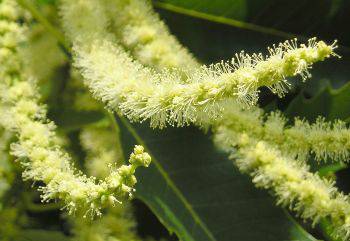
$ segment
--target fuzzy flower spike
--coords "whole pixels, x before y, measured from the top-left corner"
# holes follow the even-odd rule
[[[201,66],[193,57],[186,48],[182,47],[177,39],[172,35],[170,33],[167,27],[160,19],[158,15],[154,12],[150,3],[143,0],[102,0],[103,3],[111,21],[112,28],[123,46],[130,50],[135,57],[143,64],[161,71],[165,68],[191,71],[192,70]]]
[[[210,121],[206,124],[217,126],[224,122],[226,125],[219,128],[226,128],[227,132],[231,132],[231,129],[239,130],[248,132],[252,135],[279,147],[300,160],[306,160],[310,154],[314,154],[317,161],[326,160],[341,161],[345,162],[349,160],[350,152],[350,132],[344,122],[338,120],[331,123],[326,122],[323,118],[318,118],[315,124],[296,118],[293,126],[286,125],[287,120],[280,112],[274,112],[265,116],[262,109],[252,107],[246,110],[235,104],[229,102],[221,106],[222,111],[220,117],[213,122]],[[148,3],[142,0],[105,0],[104,4],[111,19],[113,24],[113,29],[117,33],[118,39],[127,49],[131,49],[134,58],[147,65],[151,65],[160,71],[166,67],[180,69],[184,68],[183,63],[186,63],[192,70],[196,70],[192,57],[188,52],[179,50],[182,49],[179,45],[174,36],[171,36],[164,25]],[[285,80],[278,83],[272,90],[282,96],[291,85]],[[293,70],[299,73],[303,79],[310,77],[309,68],[305,68],[306,64],[301,62],[300,67]],[[298,49],[298,45],[296,39],[278,46],[287,49]],[[301,45],[301,47],[311,47],[315,48],[318,44],[315,37],[308,41],[307,45]],[[276,55],[276,47],[274,46],[268,50],[270,55]],[[335,41],[330,47],[333,50],[337,47]],[[330,49],[326,45],[325,47],[327,53]],[[190,80],[197,82],[196,77]],[[171,48],[167,45],[177,46]],[[325,43],[319,42],[320,46]],[[333,52],[332,55],[339,57]],[[311,58],[306,58],[308,62]],[[205,117],[201,119],[205,122]],[[272,76],[266,76],[267,79]],[[300,48],[301,52],[305,51]],[[231,126],[227,129],[228,124]],[[175,44],[167,44],[171,42]]]
[[[41,187],[43,201],[62,199],[70,213],[80,210],[85,211],[85,215],[100,215],[102,207],[120,203],[125,199],[131,197],[136,181],[134,174],[137,167],[150,165],[151,157],[145,152],[142,146],[136,146],[129,159],[129,165],[123,165],[116,169],[111,168],[109,175],[102,180],[98,181],[93,177],[87,177],[73,167],[69,155],[59,145],[54,123],[46,118],[46,108],[39,103],[40,96],[36,88],[36,83],[21,71],[22,61],[20,53],[20,46],[26,39],[24,28],[19,22],[20,14],[15,0],[3,0],[0,5],[0,17],[2,21],[1,27],[0,58],[2,64],[0,68],[0,75],[2,80],[0,86],[0,98],[2,115],[0,119],[0,124],[8,131],[14,132],[19,140],[11,145],[11,154],[17,157],[25,169],[23,173],[23,178],[42,182],[46,185]]]
[[[225,132],[225,136],[229,137],[233,141],[238,139],[237,132],[245,132],[256,139],[263,140],[278,148],[288,154],[301,160],[305,160],[313,154],[317,161],[327,161],[331,160],[337,162],[348,162],[350,155],[350,131],[345,122],[337,120],[332,123],[324,121],[324,118],[319,117],[314,124],[296,117],[293,125],[287,125],[287,119],[281,112],[273,112],[267,115],[259,107],[253,107],[249,110],[245,110],[235,105],[230,105],[225,108],[222,118],[217,119],[213,127],[214,131]]]
[[[307,45],[296,46],[296,41],[286,42],[270,49],[270,55],[265,58],[260,54],[251,56],[241,52],[229,63],[223,62],[209,66],[203,66],[189,74],[186,82],[179,81],[181,77],[176,73],[167,71],[156,73],[130,58],[128,54],[122,47],[118,45],[114,35],[107,30],[109,21],[102,3],[96,0],[76,1],[70,1],[62,0],[61,11],[65,30],[72,43],[75,56],[75,64],[82,72],[85,83],[96,97],[106,103],[109,108],[121,112],[133,121],[139,121],[150,120],[153,127],[163,127],[167,124],[182,126],[190,123],[201,124],[203,120],[214,119],[222,113],[222,102],[233,100],[246,105],[254,105],[257,100],[259,87],[266,86],[276,93],[281,96],[287,91],[286,77],[301,74],[304,78],[308,76],[308,70],[312,64],[334,55],[335,44],[327,45],[322,41],[310,40]]]
[[[317,175],[309,171],[309,167],[303,162],[297,161],[265,142],[252,138],[244,133],[237,133],[237,139],[231,143],[230,136],[225,136],[225,132],[220,131],[216,133],[216,141],[219,146],[231,152],[231,157],[241,172],[249,174],[253,178],[253,182],[257,187],[272,190],[277,199],[277,204],[284,206],[297,213],[302,219],[311,219],[314,225],[319,222],[321,218],[329,218],[334,226],[334,231],[333,235],[344,240],[349,240],[350,236],[350,208],[349,197],[343,194],[335,187],[334,182],[321,178]]]

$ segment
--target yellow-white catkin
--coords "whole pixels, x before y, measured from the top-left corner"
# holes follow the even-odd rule
[[[311,173],[308,166],[304,162],[296,160],[289,156],[284,154],[264,141],[260,141],[250,137],[244,133],[237,133],[237,137],[232,143],[230,135],[226,136],[226,131],[219,131],[216,135],[216,142],[222,148],[231,151],[231,157],[241,172],[249,174],[253,178],[253,182],[257,187],[272,190],[277,198],[277,203],[296,212],[304,219],[311,219],[314,225],[319,222],[321,218],[329,218],[334,226],[334,236],[348,241],[350,237],[350,206],[349,197],[338,191],[333,182],[321,178],[316,174]]]
[[[106,205],[113,205],[131,196],[136,180],[134,173],[137,166],[149,166],[151,158],[140,146],[136,146],[129,159],[130,165],[123,165],[117,169],[111,169],[109,176],[98,182],[93,177],[89,178],[77,171],[71,164],[69,155],[58,145],[54,123],[46,119],[46,108],[39,103],[40,96],[37,91],[35,82],[21,72],[21,67],[23,63],[20,53],[20,46],[26,38],[23,27],[18,20],[20,16],[16,0],[5,0],[0,3],[0,17],[2,21],[0,28],[1,35],[0,40],[0,59],[2,64],[0,68],[0,76],[2,80],[0,86],[0,95],[2,116],[0,122],[7,131],[14,132],[19,140],[11,145],[11,154],[17,157],[25,168],[22,176],[26,179],[31,179],[35,181],[41,181],[46,185],[39,188],[43,192],[42,197],[44,201],[62,199],[71,213],[80,208],[86,210],[85,214],[100,215],[100,209]]]
[[[136,224],[132,212],[132,206],[125,202],[121,205],[111,208],[104,209],[104,215],[99,219],[94,220],[84,219],[80,217],[76,217],[72,218],[74,241],[104,241],[108,240],[131,241],[129,240],[137,241],[141,240],[138,236],[136,230]],[[109,174],[108,167],[113,164],[122,165],[122,153],[117,138],[117,133],[110,131],[107,124],[101,124],[90,126],[83,128],[80,136],[81,144],[87,155],[85,162],[88,174],[103,178]],[[120,163],[116,162],[117,159]]]
[[[300,74],[305,78],[309,75],[308,70],[314,62],[321,61],[333,55],[334,45],[327,45],[323,42],[311,39],[307,45],[302,45],[298,47],[295,41],[285,43],[270,49],[271,56],[265,58],[261,55],[254,55],[250,56],[244,53],[238,54],[231,63],[219,63],[208,67],[204,66],[188,75],[188,84],[180,82],[178,74],[171,72],[156,73],[133,60],[117,43],[114,37],[108,30],[108,18],[101,3],[95,0],[77,1],[70,1],[62,0],[61,12],[64,27],[69,38],[72,42],[75,56],[75,64],[82,72],[86,84],[97,98],[106,103],[109,108],[121,111],[125,115],[134,121],[143,121],[149,119],[153,127],[164,127],[167,123],[180,126],[192,123],[200,124],[201,119],[214,119],[222,112],[221,102],[230,99],[234,99],[249,106],[257,102],[258,87],[267,86],[274,92],[282,96],[287,90],[287,84],[285,77]]]
[[[350,153],[350,131],[346,127],[344,122],[337,120],[332,123],[327,122],[320,118],[313,125],[307,122],[296,118],[293,126],[287,126],[285,117],[278,112],[274,112],[265,117],[261,108],[252,108],[248,110],[240,108],[234,102],[228,102],[223,105],[225,110],[217,122],[224,122],[232,126],[227,130],[232,129],[246,131],[258,138],[268,141],[278,146],[288,153],[301,159],[306,159],[309,154],[314,154],[317,161],[329,159],[337,161],[348,161]],[[140,0],[120,1],[116,4],[113,0],[107,2],[111,4],[107,9],[111,9],[110,14],[114,21],[118,22],[119,32],[125,37],[120,37],[122,42],[128,42],[127,38],[130,38],[134,46],[138,46],[141,50],[143,43],[142,36],[148,32],[155,32],[150,29],[158,29],[159,22],[151,19],[150,15],[155,15],[145,2]],[[135,36],[123,34],[124,26],[129,26],[134,29]],[[117,14],[116,9],[120,12],[121,8],[125,8],[127,13]],[[137,54],[133,53],[133,57],[142,62],[142,58]],[[158,62],[153,64],[159,69],[163,68],[162,64]],[[137,14],[133,15],[130,6],[137,9]],[[172,54],[176,55],[179,52],[172,48]],[[173,68],[180,68],[182,67],[178,62]],[[127,21],[126,16],[134,20]],[[149,29],[149,31],[143,31],[142,28]],[[206,116],[201,120],[205,123]],[[141,19],[147,19],[144,23]],[[178,54],[179,59],[182,53]],[[267,121],[262,120],[267,117]],[[118,7],[112,8],[113,5]]]
[[[276,112],[269,115],[266,121],[262,121],[264,116],[261,109],[243,110],[236,105],[224,112],[219,123],[227,123],[229,126],[221,125],[213,130],[221,147],[227,145],[230,150],[232,145],[236,146],[239,158],[237,162],[242,171],[250,173],[254,178],[254,182],[259,186],[274,190],[280,203],[291,207],[304,218],[309,218],[316,222],[322,217],[330,217],[335,227],[335,235],[342,239],[348,239],[350,227],[349,222],[350,211],[348,197],[338,192],[333,183],[322,179],[317,175],[311,173],[301,159],[306,157],[311,152],[319,159],[329,158],[344,161],[349,157],[349,132],[342,121],[337,121],[332,124],[325,122],[322,118],[313,124],[296,119],[293,126],[287,126],[285,119],[282,115]],[[276,147],[280,148],[289,155],[283,155]],[[134,54],[135,58],[142,59],[138,55]],[[249,133],[253,138],[248,137],[245,132]],[[293,160],[297,156],[299,160]]]
[[[171,69],[175,68],[181,70],[191,71],[201,66],[188,51],[188,50],[181,46],[177,39],[171,34],[165,24],[160,19],[158,15],[154,12],[150,3],[143,0],[104,0],[104,5],[111,20],[113,29],[116,33],[122,45],[129,49],[132,53],[142,64],[161,70],[165,68]]]
[[[221,118],[216,120],[215,128],[219,129],[220,132],[225,132],[233,140],[238,138],[237,133],[245,132],[256,139],[263,140],[271,145],[276,146],[286,153],[301,160],[307,159],[312,153],[318,161],[325,160],[341,161],[345,162],[349,161],[350,151],[350,130],[346,127],[346,123],[339,120],[332,122],[327,122],[321,117],[317,119],[315,123],[310,123],[304,120],[296,118],[293,125],[287,125],[287,119],[279,112],[273,112],[268,115],[264,114],[262,109],[255,107],[249,110],[245,110],[235,105],[231,105],[227,107],[225,112]]]

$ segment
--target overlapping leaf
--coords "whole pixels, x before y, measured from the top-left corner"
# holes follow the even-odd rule
[[[182,241],[229,241],[236,240],[245,241],[262,240],[266,241],[289,240],[311,241],[316,240],[304,230],[287,214],[280,208],[275,206],[272,198],[266,193],[256,189],[247,176],[242,175],[227,158],[227,154],[218,152],[209,138],[200,131],[193,128],[169,128],[164,131],[153,130],[146,126],[137,125],[133,127],[124,120],[122,132],[123,136],[123,143],[127,144],[125,152],[129,151],[133,143],[132,138],[146,146],[153,157],[153,164],[148,168],[138,173],[137,197],[146,203],[168,229],[176,233]]]

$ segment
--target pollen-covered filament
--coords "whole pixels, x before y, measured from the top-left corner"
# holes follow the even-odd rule
[[[336,46],[311,39],[308,44],[297,46],[296,41],[286,42],[270,49],[270,55],[264,58],[262,54],[251,56],[241,52],[230,62],[222,62],[208,66],[203,66],[188,73],[187,80],[183,82],[182,74],[175,71],[164,71],[157,73],[133,60],[117,42],[114,35],[108,31],[108,18],[101,2],[95,0],[79,1],[70,1],[62,0],[62,13],[64,25],[68,36],[72,42],[75,56],[75,65],[82,71],[86,84],[97,98],[105,102],[110,108],[121,112],[134,121],[150,120],[153,127],[164,127],[167,123],[172,125],[181,126],[191,123],[200,125],[204,120],[207,122],[215,118],[222,113],[222,102],[233,100],[248,106],[256,103],[258,96],[258,87],[267,86],[274,92],[281,96],[288,90],[288,84],[284,78],[301,74],[304,78],[309,75],[308,70],[312,64],[334,55],[333,51]]]

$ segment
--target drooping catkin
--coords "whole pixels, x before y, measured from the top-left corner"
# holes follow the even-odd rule
[[[335,187],[334,182],[321,178],[316,174],[309,171],[309,167],[304,162],[296,160],[264,142],[251,137],[243,132],[236,132],[236,137],[232,142],[230,134],[227,136],[225,130],[219,130],[215,136],[218,146],[227,150],[232,153],[231,158],[240,171],[248,174],[252,177],[252,181],[257,187],[272,190],[277,199],[277,204],[284,206],[297,213],[301,218],[310,220],[315,224],[319,222],[322,218],[329,218],[334,226],[334,236],[344,240],[348,240],[350,236],[350,206],[349,197],[343,194]]]
[[[266,115],[261,108],[255,107],[249,110],[245,110],[235,105],[230,105],[225,108],[225,112],[221,118],[217,119],[213,129],[217,129],[221,132],[225,131],[232,141],[238,138],[237,133],[246,133],[250,136],[263,141],[267,142],[271,145],[277,147],[284,152],[301,160],[305,160],[313,154],[317,161],[326,161],[345,162],[349,161],[350,149],[350,130],[346,127],[346,123],[339,120],[334,121],[333,123],[324,121],[324,118],[318,118],[315,123],[310,123],[297,117],[292,125],[287,124],[287,119],[281,112],[272,112]]]
[[[59,199],[64,201],[68,210],[74,213],[77,209],[85,210],[85,214],[100,215],[102,207],[119,203],[132,195],[136,181],[134,174],[137,167],[149,165],[151,159],[141,146],[136,146],[129,159],[130,164],[121,166],[117,169],[112,169],[106,178],[98,182],[92,177],[87,177],[73,167],[69,156],[58,144],[54,123],[46,118],[46,107],[39,103],[40,96],[34,80],[22,72],[23,61],[20,54],[20,46],[26,40],[25,25],[20,24],[20,11],[15,0],[5,0],[0,3],[0,17],[2,21],[0,28],[0,60],[2,64],[0,68],[0,76],[2,80],[0,84],[0,108],[2,113],[0,123],[6,130],[16,134],[18,141],[11,144],[11,154],[18,158],[24,169],[23,178],[42,182],[46,184],[38,189],[43,192],[42,197],[43,201]]]
[[[334,55],[333,51],[336,46],[326,44],[322,41],[310,40],[308,44],[297,46],[296,41],[286,42],[269,50],[271,55],[265,58],[261,55],[248,55],[240,52],[229,64],[224,62],[209,66],[204,66],[190,73],[186,83],[179,81],[181,77],[175,72],[165,71],[160,73],[156,73],[133,60],[129,56],[117,42],[114,36],[108,30],[108,18],[101,3],[93,0],[81,1],[62,1],[61,11],[64,25],[67,35],[73,44],[73,51],[75,55],[75,64],[81,71],[87,84],[94,96],[106,103],[109,108],[121,112],[133,121],[139,121],[150,120],[153,127],[164,127],[167,123],[172,125],[181,126],[192,123],[201,124],[202,119],[214,119],[222,113],[222,102],[233,99],[248,106],[257,102],[258,87],[267,86],[274,92],[281,96],[287,91],[288,87],[285,77],[301,74],[305,78],[309,76],[308,70],[312,64]]]
[[[189,52],[188,50],[183,47],[173,35],[171,35],[166,25],[162,22],[157,14],[153,10],[151,6],[147,1],[139,0],[104,0],[103,3],[110,19],[113,30],[116,33],[121,44],[131,51],[134,56],[143,64],[154,68],[160,71],[166,68],[171,69],[175,68],[185,72],[185,73],[200,67],[200,65]]]
[[[71,217],[70,219],[73,227],[72,232],[74,236],[74,241],[118,240],[123,241],[138,241],[143,239],[138,237],[136,229],[136,223],[134,219],[132,205],[125,201],[124,203],[115,207],[105,208],[103,216],[99,219],[92,220],[79,217]],[[119,166],[123,164],[121,149],[118,142],[117,133],[110,130],[109,126],[110,122],[104,121],[83,128],[80,135],[81,144],[86,154],[85,164],[88,174],[102,179],[109,175],[109,169],[111,165],[117,165]]]
[[[286,125],[287,120],[280,112],[274,112],[265,115],[262,109],[256,108],[244,109],[232,101],[218,103],[222,111],[220,116],[213,114],[216,117],[214,121],[207,118],[209,114],[199,115],[195,117],[197,121],[209,126],[216,122],[223,122],[231,126],[227,131],[229,132],[234,129],[248,132],[256,138],[269,142],[273,145],[277,145],[284,151],[301,160],[306,160],[312,153],[318,161],[324,160],[341,161],[345,162],[348,161],[350,152],[350,133],[344,122],[337,120],[332,123],[326,121],[321,117],[314,123],[310,123],[299,118],[296,118],[293,125]],[[152,34],[149,41],[143,42],[143,34],[147,35],[147,31],[142,31],[143,28],[148,29],[153,33],[158,29],[159,22],[150,8],[145,2],[138,0],[124,1],[112,1],[104,2],[108,7],[110,18],[117,22],[118,30],[120,35],[118,40],[122,42],[129,42],[127,38],[131,38],[132,46],[125,44],[129,49],[133,46],[137,46],[138,51],[143,51],[144,45],[152,42],[155,37]],[[288,88],[288,82],[282,82],[273,90],[282,95]],[[266,71],[268,64],[261,62],[261,67],[268,77],[274,76],[273,72]],[[294,41],[286,43],[288,49],[296,49],[298,44]],[[303,68],[299,67],[302,76],[306,78],[310,75],[307,69],[301,71]],[[176,55],[180,58],[183,54],[175,49],[170,49],[172,55]],[[133,57],[143,63],[144,61],[141,56],[133,51]],[[164,67],[159,61],[153,63],[158,70]],[[135,36],[130,35],[122,32],[127,32],[129,28],[134,29]],[[315,39],[310,39],[308,46],[316,46]],[[280,51],[275,48],[270,49],[270,54],[273,55]],[[174,62],[173,68],[182,68],[181,63]],[[194,78],[188,79],[189,83],[192,81],[196,83],[199,78]],[[212,68],[224,68],[224,64],[220,65]],[[131,9],[137,9],[137,14],[133,14]],[[181,111],[179,115],[174,114],[181,120]],[[243,63],[244,57],[238,57],[237,60],[242,59]],[[158,31],[167,34],[163,29]],[[123,13],[117,15],[116,10]],[[205,111],[210,112],[210,108],[206,108]],[[203,79],[207,79],[204,75]],[[141,21],[144,19],[148,21]]]

